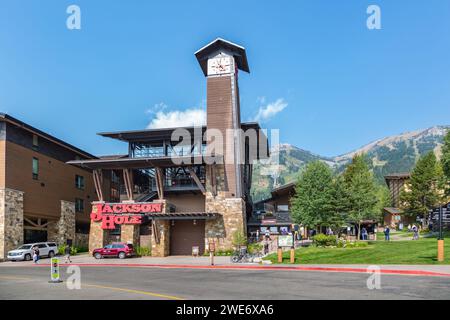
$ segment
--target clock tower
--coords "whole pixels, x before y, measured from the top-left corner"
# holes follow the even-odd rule
[[[242,185],[243,185],[242,168],[242,164],[239,160],[242,156],[243,149],[241,145],[240,132],[241,127],[239,94],[238,79],[238,69],[249,73],[249,68],[247,60],[245,48],[223,39],[218,38],[199,50],[195,54],[197,59],[207,80],[207,126],[208,132],[222,132],[223,144],[222,152],[224,164],[221,167],[220,174],[217,175],[217,185],[220,193],[226,198],[242,198],[243,194]]]

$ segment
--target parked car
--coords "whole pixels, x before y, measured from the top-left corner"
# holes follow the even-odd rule
[[[12,261],[16,261],[21,260],[28,261],[32,259],[33,253],[33,249],[36,245],[39,250],[39,257],[52,257],[56,255],[58,251],[56,243],[52,242],[40,242],[42,243],[37,243],[25,244],[14,250],[9,251],[7,255],[7,259]]]
[[[133,245],[132,244],[122,243],[114,243],[107,245],[103,248],[95,249],[93,251],[93,255],[96,259],[100,259],[104,257],[117,257],[121,259],[125,259],[124,258],[133,256],[135,254]]]

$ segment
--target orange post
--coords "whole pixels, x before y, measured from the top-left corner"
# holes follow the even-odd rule
[[[294,248],[291,248],[290,253],[290,263],[293,264],[295,263],[295,252]]]
[[[277,251],[278,259],[278,263],[282,263],[283,257],[283,255],[282,248],[279,247]]]
[[[444,240],[438,240],[438,260],[439,262],[443,262],[444,260]]]

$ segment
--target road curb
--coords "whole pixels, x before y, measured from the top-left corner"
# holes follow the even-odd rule
[[[71,264],[60,264],[61,267],[67,267],[71,265],[75,265],[81,267],[124,267],[147,268],[178,269],[193,269],[226,270],[249,270],[272,271],[302,271],[325,272],[350,273],[374,273],[373,269],[361,268],[331,267],[319,267],[297,266],[288,266],[284,267],[280,266],[243,265],[238,266],[230,265],[218,265],[214,266],[179,264],[129,264],[125,263],[117,264],[105,264],[82,263],[78,264],[75,263]],[[379,270],[380,274],[397,275],[422,276],[445,277],[450,277],[450,273],[421,270],[384,269]],[[39,264],[37,265],[30,265],[30,267],[49,267],[51,264]]]

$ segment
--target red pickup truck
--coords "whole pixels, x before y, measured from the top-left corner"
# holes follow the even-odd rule
[[[100,259],[104,257],[117,257],[121,259],[123,259],[127,257],[130,257],[134,255],[134,249],[132,244],[122,243],[111,243],[113,244],[106,245],[104,248],[94,249],[92,254],[96,259]]]

